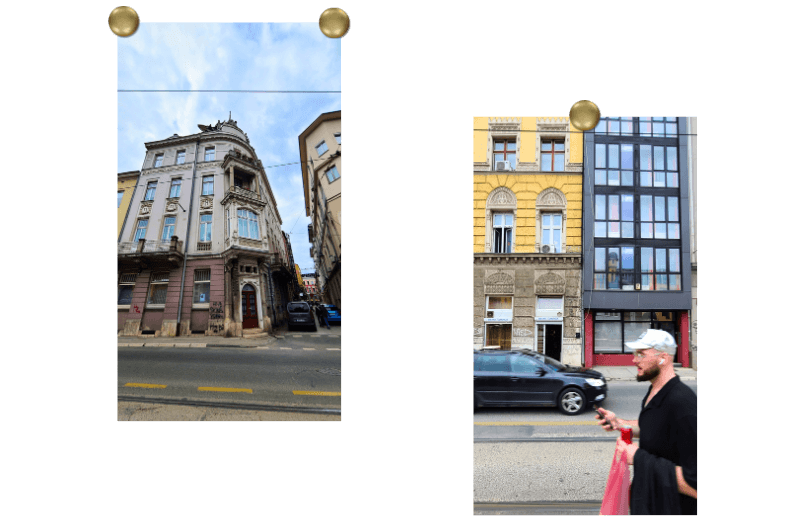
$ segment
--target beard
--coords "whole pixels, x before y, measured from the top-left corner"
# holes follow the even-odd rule
[[[654,366],[651,370],[643,371],[642,375],[637,375],[636,380],[639,382],[645,381],[649,381],[655,378],[660,375],[660,366]]]

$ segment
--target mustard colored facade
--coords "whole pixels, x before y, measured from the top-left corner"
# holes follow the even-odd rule
[[[474,117],[473,138],[473,157],[474,345],[477,349],[492,347],[504,349],[530,348],[571,365],[581,365],[581,282],[583,133],[571,126],[568,117]]]
[[[128,172],[118,173],[118,238],[121,232],[139,175],[140,171],[132,171]]]

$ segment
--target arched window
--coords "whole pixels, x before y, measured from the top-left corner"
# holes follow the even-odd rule
[[[506,187],[498,187],[489,194],[486,204],[486,232],[485,253],[512,253],[515,246],[514,242],[516,222],[516,211],[517,203],[515,193]]]
[[[539,194],[536,201],[537,251],[551,253],[562,253],[566,251],[566,240],[565,236],[566,224],[566,198],[563,192],[553,187],[544,190]]]
[[[253,212],[245,209],[238,209],[238,233],[240,238],[260,239],[257,215]]]

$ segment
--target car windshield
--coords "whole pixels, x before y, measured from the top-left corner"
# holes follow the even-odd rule
[[[288,306],[288,311],[291,312],[308,312],[309,309],[306,303],[290,303]]]
[[[536,358],[545,364],[545,365],[558,371],[566,368],[566,366],[562,364],[558,361],[550,357],[548,357],[539,353],[528,353],[532,356]]]

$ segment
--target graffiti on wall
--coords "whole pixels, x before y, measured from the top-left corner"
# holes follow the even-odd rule
[[[216,335],[221,335],[224,331],[224,317],[223,302],[210,302],[209,309],[209,323],[208,328],[209,334]]]

